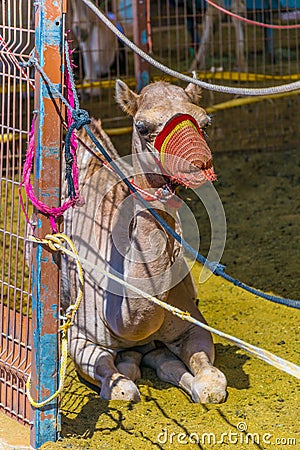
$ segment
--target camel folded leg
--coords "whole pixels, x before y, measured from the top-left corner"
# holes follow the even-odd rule
[[[101,387],[100,397],[107,400],[124,400],[137,402],[140,401],[140,395],[137,387],[134,382],[130,378],[119,371],[114,362],[116,354],[103,349],[96,344],[83,337],[81,337],[71,339],[70,346],[70,352],[76,368],[80,375],[87,381]],[[122,364],[120,361],[121,367],[122,369]],[[128,356],[127,363],[129,361]]]
[[[144,356],[142,362],[144,366],[150,367],[155,370],[158,377],[163,381],[168,382],[182,388],[184,390],[192,397],[193,376],[188,370],[181,360],[176,356],[166,347],[162,347],[151,351]]]
[[[141,377],[140,365],[142,357],[142,354],[139,352],[131,350],[125,350],[127,351],[122,351],[117,354],[116,362],[116,366],[119,372],[121,373],[133,381]]]
[[[191,389],[191,396],[194,401],[198,403],[221,403],[225,401],[227,396],[227,383],[225,375],[217,368],[213,366],[214,358],[214,352],[213,345],[210,345],[210,333],[192,324],[175,342],[166,345],[186,365],[193,375],[193,379]]]
[[[170,313],[166,313],[164,327],[161,331],[160,339],[174,356],[172,360],[176,357],[181,361],[181,367],[178,363],[172,362],[176,368],[175,377],[175,384],[184,388],[191,396],[194,401],[200,403],[220,403],[225,401],[227,395],[226,390],[227,384],[225,376],[220,370],[213,366],[215,353],[211,333],[201,327],[183,320]],[[189,312],[195,318],[201,322],[206,323],[202,315],[198,309],[194,301],[196,292],[190,272],[183,280],[171,289],[168,298],[169,303]],[[163,368],[163,372],[170,372],[168,381],[172,382],[172,370],[166,364]],[[171,354],[166,354],[165,358],[167,361]],[[156,364],[159,365],[162,361],[157,360]]]

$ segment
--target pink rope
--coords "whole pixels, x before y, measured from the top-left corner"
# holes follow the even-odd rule
[[[33,119],[30,133],[29,134],[29,141],[27,149],[26,158],[23,169],[23,180],[20,186],[25,188],[27,196],[35,207],[42,213],[49,216],[52,228],[54,232],[58,231],[54,220],[61,216],[67,209],[75,204],[76,199],[69,199],[64,202],[60,207],[52,207],[46,204],[41,201],[35,196],[33,187],[30,180],[35,152],[34,139],[34,119]]]
[[[75,202],[77,199],[79,186],[78,183],[78,171],[76,151],[78,146],[78,142],[74,132],[73,132],[70,139],[70,150],[73,157],[73,163],[72,170],[74,186],[76,194]],[[70,78],[66,64],[66,75],[65,79],[66,91],[66,98],[73,110],[75,104],[74,97],[70,80]],[[69,128],[72,125],[73,119],[71,111],[68,108],[67,113],[67,124]],[[71,60],[72,68],[74,66]],[[70,54],[74,53],[70,50]]]
[[[66,210],[77,203],[79,199],[78,188],[79,185],[78,180],[78,171],[76,154],[77,146],[77,140],[73,132],[71,136],[71,152],[73,157],[72,172],[76,196],[72,199],[67,199],[60,207],[52,207],[39,200],[35,195],[33,187],[30,180],[35,152],[34,139],[34,128],[35,118],[33,118],[30,132],[29,133],[29,140],[26,155],[26,157],[23,168],[23,179],[20,185],[20,190],[19,188],[22,209],[25,213],[26,220],[31,226],[28,216],[26,212],[21,194],[21,188],[24,187],[27,196],[35,208],[43,214],[49,216],[50,222],[53,232],[57,233],[58,231],[56,224],[56,219],[62,215]],[[66,85],[66,96],[72,108],[74,107],[74,96],[71,87],[70,78],[68,72],[66,71],[65,81]],[[73,122],[72,113],[68,110],[67,117],[67,124],[69,128]]]
[[[227,15],[251,25],[254,25],[266,28],[277,29],[283,30],[284,29],[296,29],[300,28],[300,24],[288,25],[276,25],[264,23],[248,19],[244,17],[234,13],[213,2],[212,0],[206,0],[206,2],[215,8]]]

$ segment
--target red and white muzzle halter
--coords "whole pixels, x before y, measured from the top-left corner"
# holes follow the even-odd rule
[[[195,118],[188,114],[177,114],[171,118],[157,136],[154,142],[154,147],[159,153],[159,159],[157,162],[163,175],[173,183],[180,184],[188,188],[195,188],[207,181],[213,181],[217,179],[213,169],[212,162],[212,155],[203,135],[203,133]],[[158,200],[174,208],[179,208],[183,201],[174,193],[169,183],[156,190],[153,194],[146,191],[135,184],[133,179],[130,179],[132,184],[145,200],[150,201],[154,201]]]
[[[213,181],[217,179],[212,166],[212,155],[201,130],[195,118],[188,114],[177,114],[171,118],[157,136],[154,142],[154,146],[160,155],[160,163],[166,174],[172,181],[179,183],[187,187],[195,188],[206,181]]]

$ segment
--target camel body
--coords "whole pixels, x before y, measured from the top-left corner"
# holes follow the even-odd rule
[[[226,396],[226,378],[214,365],[214,348],[211,336],[206,330],[184,321],[101,274],[97,270],[85,267],[84,297],[69,336],[71,354],[77,370],[84,379],[100,387],[100,396],[105,399],[119,399],[139,401],[140,397],[135,381],[141,375],[140,364],[154,368],[161,379],[181,387],[197,402],[223,402]],[[205,322],[195,303],[196,289],[180,245],[157,222],[150,213],[129,190],[114,172],[110,170],[99,160],[91,158],[84,148],[80,148],[78,153],[81,193],[85,200],[84,205],[71,211],[72,217],[66,217],[66,222],[80,255],[97,267],[117,275],[126,281],[189,313],[201,321]],[[178,114],[190,114],[203,129],[210,120],[203,109],[198,106],[199,98],[198,88],[191,84],[185,89],[162,82],[152,84],[143,89],[140,95],[135,94],[121,80],[116,81],[116,98],[123,110],[132,116],[134,124],[132,155],[132,165],[120,159],[98,122],[93,121],[91,127],[101,143],[122,168],[127,177],[134,176],[134,182],[145,192],[155,192],[165,184],[167,178],[156,168],[155,147],[151,147],[157,135],[169,120]],[[151,205],[177,233],[181,233],[177,211],[172,203],[155,201]],[[71,265],[68,278],[64,279],[64,300],[77,294],[78,284],[76,272]],[[201,183],[205,181],[200,170],[194,167]],[[80,137],[91,146],[84,130]],[[203,168],[212,163],[203,160]]]

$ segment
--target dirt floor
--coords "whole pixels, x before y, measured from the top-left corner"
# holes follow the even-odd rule
[[[161,382],[150,369],[144,369],[138,383],[142,400],[139,404],[101,400],[96,392],[80,383],[71,363],[68,368],[68,375],[61,406],[62,421],[61,442],[44,444],[43,449],[125,449],[129,450],[199,448],[204,450],[225,448],[236,449],[300,448],[300,405],[299,380],[247,354],[236,346],[216,337],[216,365],[226,374],[228,381],[228,397],[226,403],[219,405],[206,405],[194,404],[184,392],[169,384]],[[283,150],[279,152],[224,153],[215,155],[215,168],[218,175],[217,189],[225,208],[227,223],[227,241],[222,261],[227,267],[227,272],[249,284],[268,292],[298,299],[300,220],[300,158],[297,150]],[[217,277],[212,277],[199,287],[200,307],[210,325],[274,353],[279,356],[300,365],[299,344],[300,311],[271,303],[249,294]],[[202,208],[188,190],[184,194],[201,226],[201,247],[204,252],[208,249],[209,227]],[[198,280],[200,266],[196,265],[193,269],[194,276]]]
[[[15,449],[20,450],[29,450],[30,442],[30,438],[29,429],[16,421],[16,420],[9,417],[0,410],[0,450],[11,450]]]

